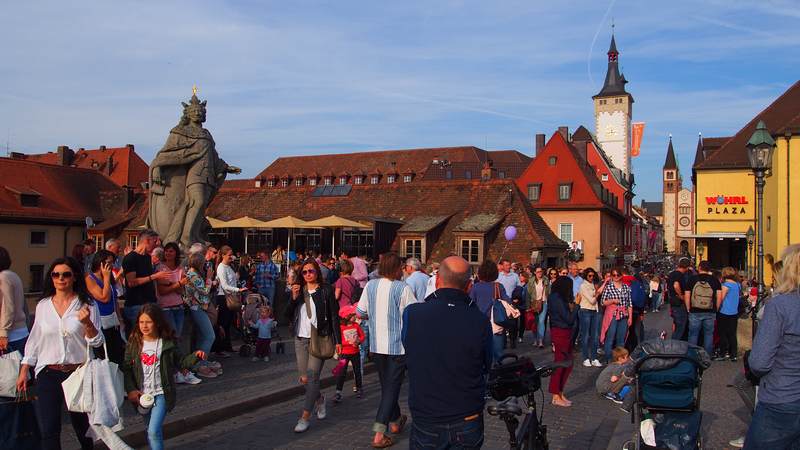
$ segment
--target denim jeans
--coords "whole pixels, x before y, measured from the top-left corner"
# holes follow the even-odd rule
[[[746,436],[744,450],[771,450],[786,449],[795,450],[800,449],[800,402],[780,404],[769,404],[758,402]]]
[[[661,302],[661,297],[662,297],[661,293],[655,292],[653,292],[652,295],[652,302],[651,300],[653,310],[657,310],[660,308]]]
[[[167,409],[165,397],[162,393],[161,395],[155,395],[155,401],[148,414],[143,416],[147,431],[148,444],[151,450],[161,450],[164,448],[162,431]]]
[[[165,318],[175,331],[175,335],[179,340],[181,336],[184,320],[184,310],[182,306],[176,307],[163,308]]]
[[[703,347],[710,356],[713,352],[713,337],[716,314],[712,312],[706,313],[689,313],[689,343],[692,344],[697,345],[699,341],[699,336],[702,328],[703,334]]]
[[[505,333],[499,334],[493,334],[492,338],[494,362],[497,363],[502,355],[504,350],[505,338]]]
[[[323,400],[320,390],[320,375],[325,361],[311,355],[309,351],[310,338],[295,337],[295,353],[299,377],[306,377],[304,404],[303,409],[312,413],[318,401]]]
[[[422,449],[479,449],[483,445],[484,437],[484,430],[483,415],[469,421],[461,420],[448,424],[426,424],[413,421],[410,434],[409,449],[413,450]]]
[[[625,339],[628,328],[627,318],[623,318],[618,320],[612,319],[606,333],[604,344],[604,356],[607,362],[611,360],[612,354],[612,349],[616,347],[620,347],[624,346]]]
[[[598,319],[597,311],[586,309],[580,309],[579,314],[581,334],[582,353],[583,359],[597,359],[598,340],[596,322]]]
[[[386,433],[389,423],[395,423],[400,419],[401,415],[399,403],[399,397],[405,374],[405,355],[396,355],[372,354],[379,377],[381,388],[381,397],[374,424],[372,430],[377,433]]]
[[[133,305],[129,306],[125,306],[122,311],[123,311],[123,319],[125,323],[125,327],[126,335],[129,336],[133,329],[138,326],[137,319],[139,313],[143,305]]]
[[[543,302],[542,311],[538,315],[537,332],[539,342],[543,342],[546,330],[546,320],[547,316],[548,306],[547,302]]]
[[[364,374],[364,367],[367,361],[367,357],[370,351],[369,345],[370,339],[368,321],[364,319],[360,325],[364,334],[364,341],[361,345],[359,350],[360,354],[361,367],[360,367],[362,378]]]
[[[687,339],[688,312],[684,306],[670,306],[671,314],[675,328],[672,334],[672,340],[682,340],[686,341]]]
[[[195,326],[195,329],[198,333],[196,345],[198,349],[203,351],[207,354],[210,353],[215,336],[213,327],[206,312],[198,307],[192,307],[190,310],[190,314]]]

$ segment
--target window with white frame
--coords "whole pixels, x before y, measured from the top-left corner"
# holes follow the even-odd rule
[[[480,263],[480,239],[461,239],[460,244],[460,256],[466,260],[471,263]]]
[[[364,178],[363,176],[355,176],[354,179],[354,184],[359,185],[363,184]]]
[[[295,186],[302,186],[303,184],[303,179],[301,178],[296,178],[295,181]]]
[[[34,247],[43,247],[47,245],[48,236],[46,230],[30,230],[29,237],[29,246]]]
[[[413,239],[405,239],[404,242],[405,257],[409,258],[413,257],[423,261],[423,246],[422,239],[415,238]]]
[[[379,182],[379,178],[381,178],[377,175],[372,175],[370,179],[370,184],[378,184]]]
[[[347,183],[347,176],[344,175],[339,177],[339,185],[346,185]]]
[[[539,201],[541,192],[541,186],[540,182],[535,184],[529,184],[528,187],[528,197],[529,201]]]
[[[406,183],[410,183],[412,180],[412,175],[408,174],[403,176],[403,182]]]
[[[269,179],[267,182],[267,186],[270,187],[274,187],[275,185],[275,180],[273,179]]]
[[[130,246],[130,248],[135,249],[138,245],[138,235],[134,234],[130,234],[128,237],[128,246]]]
[[[309,181],[309,185],[312,186],[316,186],[317,184],[317,179],[315,178],[310,178]]]
[[[325,186],[329,186],[333,184],[333,180],[332,177],[324,177],[324,184]]]
[[[101,234],[96,234],[90,237],[93,239],[95,243],[95,248],[96,248],[98,252],[99,250],[104,248],[104,236]]]
[[[289,185],[289,181],[288,179],[285,179],[281,180],[281,186],[284,187],[288,187]]]
[[[396,175],[391,174],[387,176],[387,182],[388,184],[392,184],[396,182]]]
[[[609,177],[607,173],[603,173],[601,176],[601,180],[604,182],[608,181],[609,179]]]
[[[571,199],[571,190],[572,184],[570,183],[562,183],[560,184],[559,185],[559,200],[562,201],[567,201]]]
[[[573,223],[559,223],[559,238],[567,243],[571,243],[573,239]]]

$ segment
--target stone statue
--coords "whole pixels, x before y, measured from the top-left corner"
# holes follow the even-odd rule
[[[163,242],[176,242],[186,249],[193,243],[206,241],[205,231],[210,227],[205,217],[206,209],[222,185],[228,173],[238,174],[242,171],[235,166],[230,166],[220,159],[215,147],[215,143],[209,131],[202,126],[206,119],[206,101],[199,102],[193,87],[193,94],[189,104],[183,103],[183,114],[178,125],[171,130],[164,147],[160,150],[150,165],[149,206],[147,226],[159,233]]]

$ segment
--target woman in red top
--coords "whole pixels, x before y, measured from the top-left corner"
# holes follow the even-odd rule
[[[342,348],[338,358],[345,361],[342,367],[337,367],[338,372],[335,402],[341,402],[342,398],[341,392],[343,387],[347,372],[347,367],[348,363],[352,364],[355,378],[355,385],[353,389],[359,399],[362,394],[362,380],[360,350],[359,347],[365,341],[365,336],[360,326],[355,322],[356,314],[355,305],[348,305],[339,309]]]

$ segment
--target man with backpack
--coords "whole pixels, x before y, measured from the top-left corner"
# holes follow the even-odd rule
[[[716,313],[720,306],[723,298],[720,281],[711,274],[709,261],[701,261],[698,265],[698,274],[691,278],[684,294],[685,306],[689,313],[689,340],[691,344],[697,345],[701,329],[703,333],[703,347],[710,356],[713,352],[713,336]]]
[[[646,300],[647,296],[640,275],[632,276],[628,275],[624,269],[623,273],[630,278],[629,286],[631,291],[631,296],[633,315],[632,323],[629,328],[628,336],[625,348],[632,352],[644,338],[644,315],[646,307]],[[625,282],[624,276],[622,281]]]

